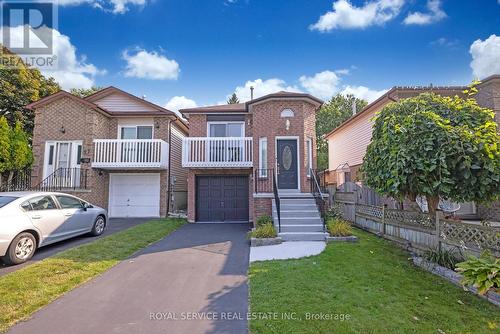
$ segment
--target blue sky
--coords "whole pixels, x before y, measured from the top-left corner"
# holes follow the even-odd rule
[[[350,0],[146,0],[60,0],[58,31],[60,35],[62,59],[67,59],[53,75],[61,80],[64,87],[97,85],[104,86],[113,85],[139,96],[146,95],[150,101],[173,108],[222,102],[235,90],[242,100],[248,98],[248,85],[254,85],[258,95],[281,89],[300,90],[325,98],[339,92],[351,92],[371,100],[393,85],[443,85],[466,84],[474,78],[500,72],[500,0],[368,0],[364,1]]]

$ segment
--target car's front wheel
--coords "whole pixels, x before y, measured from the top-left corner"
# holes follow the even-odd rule
[[[98,236],[102,234],[104,232],[106,224],[105,218],[102,216],[98,216],[95,221],[92,229],[91,234],[93,236]]]
[[[16,236],[11,243],[8,249],[7,254],[3,257],[3,261],[7,264],[11,264],[11,265],[24,263],[30,259],[34,254],[36,249],[37,243],[35,237],[31,233],[27,232],[23,232]]]

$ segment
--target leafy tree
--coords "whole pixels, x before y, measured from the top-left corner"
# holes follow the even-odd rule
[[[0,65],[0,116],[5,116],[8,122],[13,127],[16,122],[21,120],[29,134],[31,134],[34,126],[34,115],[32,111],[24,108],[26,105],[43,97],[56,92],[61,89],[52,77],[48,79],[43,76],[38,69],[27,66],[20,60],[18,56],[12,53],[4,46],[0,45],[2,49],[0,56],[1,60]],[[9,63],[8,59],[16,59],[15,63],[18,64],[17,68],[5,67],[4,63]]]
[[[440,197],[457,202],[475,201],[480,202],[492,201],[499,197],[500,163],[499,138],[493,112],[479,106],[473,98],[444,97],[431,93],[424,93],[416,97],[401,100],[386,106],[377,116],[373,128],[372,141],[367,149],[362,168],[366,183],[380,193],[399,198],[407,197],[413,201],[418,195],[427,197],[429,212],[435,213]]]
[[[240,102],[236,94],[237,93],[233,93],[231,97],[227,100],[227,104],[235,104],[240,103]]]
[[[84,98],[93,94],[103,89],[103,87],[93,86],[92,87],[87,89],[85,88],[72,88],[70,91],[70,93],[81,98]]]
[[[317,168],[323,170],[328,168],[328,144],[324,137],[328,132],[333,130],[353,115],[353,103],[356,103],[356,109],[359,113],[367,104],[366,100],[359,99],[350,94],[348,95],[337,94],[321,107],[316,116],[317,156]]]
[[[10,151],[8,184],[10,184],[15,172],[23,169],[31,165],[33,161],[33,156],[31,148],[29,142],[28,136],[23,129],[21,122],[17,121],[14,127],[10,132]]]
[[[7,171],[10,167],[11,161],[10,163],[11,146],[10,142],[11,138],[10,134],[11,130],[8,124],[7,120],[4,116],[0,116],[0,189],[2,185],[2,177],[3,173]]]

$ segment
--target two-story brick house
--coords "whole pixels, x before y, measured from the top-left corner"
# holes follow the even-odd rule
[[[113,87],[109,87],[85,98],[81,98],[64,91],[53,94],[27,106],[35,111],[35,124],[33,136],[34,164],[32,168],[32,186],[36,189],[58,190],[73,194],[109,210],[109,217],[157,217],[167,215],[168,211],[185,208],[187,195],[186,186],[187,171],[181,167],[182,138],[186,136],[188,129],[187,124],[173,112]]]
[[[188,177],[188,221],[193,222],[250,222],[265,214],[271,215],[274,197],[273,182],[280,197],[291,205],[293,198],[305,205],[305,200],[312,199],[311,190],[311,172],[316,166],[316,150],[315,113],[324,102],[308,94],[284,92],[277,92],[243,103],[202,107],[179,110],[189,121],[189,137],[184,139],[183,152],[183,166],[189,168]],[[311,212],[311,217],[303,218],[317,218],[318,211],[313,207],[316,212]],[[315,220],[310,220],[305,223],[310,223]]]

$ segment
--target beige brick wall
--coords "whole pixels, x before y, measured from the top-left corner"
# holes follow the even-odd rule
[[[39,108],[35,112],[35,124],[33,136],[33,143],[34,163],[32,169],[32,184],[35,185],[41,182],[43,178],[43,164],[45,152],[45,142],[52,140],[62,141],[77,140],[82,140],[83,144],[82,157],[88,157],[92,158],[94,153],[93,146],[93,138],[109,138],[110,122],[109,118],[89,108],[83,104],[77,103],[69,98],[65,97]],[[82,170],[87,170],[88,175],[87,184],[90,191],[82,192],[78,192],[76,195],[97,205],[107,207],[107,185],[109,181],[107,174],[99,175],[98,171],[91,169],[90,164],[82,164]],[[65,130],[64,134],[60,131],[63,126]]]
[[[64,97],[36,109],[35,114],[35,125],[33,137],[33,144],[34,162],[32,170],[32,184],[35,185],[41,182],[43,178],[43,164],[45,152],[45,142],[53,140],[59,141],[82,140],[83,144],[82,157],[93,160],[94,150],[93,139],[117,138],[118,124],[118,119],[106,116],[70,98]],[[92,169],[90,163],[81,165],[82,170],[87,170],[88,175],[87,184],[88,190],[71,192],[75,195],[104,208],[108,208],[109,186],[109,171]],[[167,213],[168,185],[168,171],[113,170],[112,173],[160,173],[160,202],[160,214],[164,217]],[[154,137],[169,142],[169,117],[154,117]],[[63,134],[60,130],[61,126],[66,130]]]

